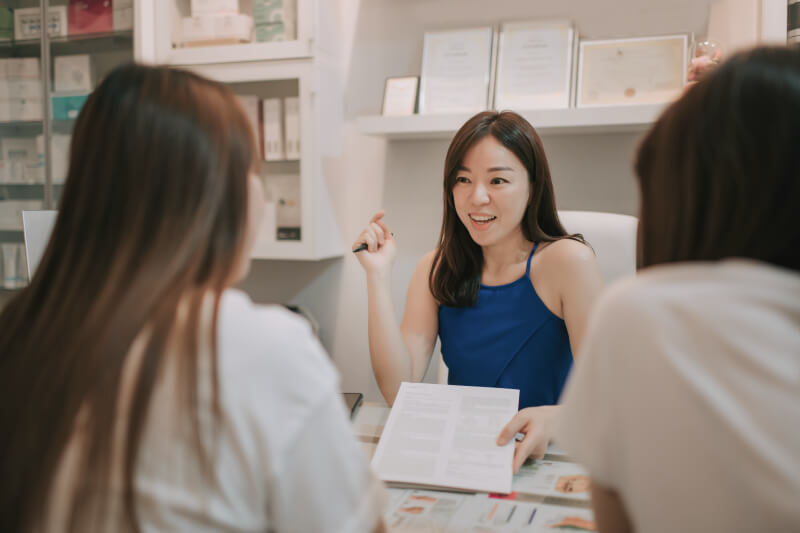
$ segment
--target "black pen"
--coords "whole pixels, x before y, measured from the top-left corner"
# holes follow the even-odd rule
[[[366,243],[363,243],[359,245],[359,246],[352,250],[353,253],[357,253],[362,251],[367,250],[368,246]],[[392,237],[394,236],[393,232],[392,234],[391,232]]]

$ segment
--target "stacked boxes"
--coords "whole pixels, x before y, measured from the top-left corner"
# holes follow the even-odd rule
[[[42,120],[42,92],[40,72],[40,60],[36,57],[30,58],[8,58],[0,59],[0,122],[17,121],[35,121]]]
[[[238,0],[191,0],[192,16],[183,18],[182,24],[184,44],[193,45],[225,44],[251,41],[253,28],[253,18],[246,15],[240,14]]]

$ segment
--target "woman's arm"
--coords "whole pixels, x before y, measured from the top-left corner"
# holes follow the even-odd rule
[[[374,215],[369,227],[363,232],[356,244],[367,243],[368,249],[356,254],[367,275],[368,305],[368,332],[371,362],[377,383],[388,404],[392,405],[402,381],[421,381],[429,363],[438,331],[438,307],[428,287],[428,275],[433,259],[433,252],[426,254],[418,264],[412,276],[407,293],[405,310],[402,324],[398,325],[392,298],[391,281],[391,264],[396,253],[395,243],[391,233],[382,220],[383,212]]]

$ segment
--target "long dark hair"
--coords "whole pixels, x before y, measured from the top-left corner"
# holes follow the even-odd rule
[[[640,144],[635,165],[641,192],[638,241],[638,261],[640,267],[680,261],[711,261],[731,257],[751,258],[800,271],[800,224],[795,213],[800,202],[800,175],[797,157],[797,131],[800,114],[800,50],[781,47],[761,47],[735,55],[691,88],[665,111]]]
[[[76,427],[81,426],[81,448],[67,531],[87,531],[100,527],[112,487],[114,430],[122,430],[125,444],[122,459],[124,515],[129,529],[139,531],[132,481],[155,384],[168,359],[179,366],[178,390],[188,418],[194,418],[197,450],[204,464],[209,464],[199,436],[198,381],[210,379],[217,419],[216,328],[219,295],[231,282],[244,250],[248,176],[257,161],[253,133],[233,93],[224,86],[188,72],[169,68],[126,65],[112,71],[89,97],[76,122],[70,152],[69,170],[52,236],[29,286],[12,300],[0,315],[0,426],[4,435],[0,441],[0,522],[3,530],[21,532],[39,528],[56,474]],[[198,349],[209,343],[211,376],[199,370]],[[201,327],[201,311],[210,294],[214,305],[210,329]],[[127,384],[133,367],[129,398],[121,399],[119,393],[125,367]],[[133,340],[143,347],[134,366],[130,364]],[[124,420],[117,420],[121,408],[129,414]]]
[[[575,234],[568,234],[559,221],[549,167],[541,140],[532,125],[518,114],[510,111],[497,112],[487,111],[476,114],[461,127],[452,140],[445,159],[443,190],[444,211],[441,232],[429,279],[429,287],[435,299],[442,305],[461,307],[473,305],[477,298],[483,266],[482,248],[476,244],[459,218],[454,205],[453,191],[458,173],[467,152],[475,143],[488,136],[494,137],[518,158],[527,171],[530,185],[528,204],[521,223],[524,238],[532,242],[550,242],[565,238],[572,238],[584,243],[582,236]]]

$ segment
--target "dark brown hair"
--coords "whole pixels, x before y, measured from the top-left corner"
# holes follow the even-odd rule
[[[211,379],[213,411],[217,418],[216,327],[220,292],[232,282],[244,248],[248,175],[257,161],[253,133],[233,93],[224,86],[185,71],[167,68],[127,65],[113,70],[89,97],[76,122],[70,152],[69,170],[52,236],[30,285],[12,300],[0,315],[0,425],[3,435],[0,445],[0,523],[5,531],[23,532],[39,528],[65,450],[79,423],[83,429],[78,470],[70,504],[68,532],[100,529],[111,491],[114,428],[124,431],[123,478],[125,519],[130,530],[138,530],[133,478],[154,387],[167,358],[179,366],[178,388],[185,414],[195,420],[195,443],[203,465],[209,463],[199,435],[198,381]],[[210,346],[212,375],[200,372],[199,347]],[[210,294],[214,305],[210,330],[201,313]],[[144,345],[129,378],[133,340]],[[131,385],[129,398],[119,398],[125,366]],[[118,421],[121,402],[129,417]]]
[[[452,140],[445,159],[443,189],[444,212],[439,241],[429,279],[429,287],[435,299],[442,305],[461,307],[473,305],[477,298],[483,266],[483,257],[481,247],[473,241],[468,231],[459,218],[454,205],[453,189],[464,158],[469,149],[486,136],[494,137],[518,158],[527,171],[530,185],[528,204],[521,223],[523,234],[529,242],[550,242],[564,238],[572,238],[584,243],[582,236],[566,232],[558,217],[549,167],[541,140],[532,125],[518,114],[510,111],[497,112],[487,111],[476,114],[461,127]]]
[[[639,267],[682,261],[711,261],[731,257],[751,258],[800,271],[800,226],[796,214],[800,199],[800,176],[797,159],[797,132],[800,113],[800,50],[781,47],[762,47],[735,55],[691,88],[665,111],[642,141],[638,151],[635,167],[641,190],[641,207],[638,238]]]

